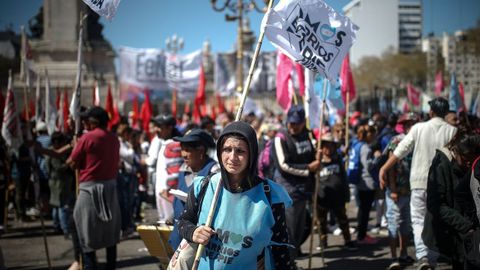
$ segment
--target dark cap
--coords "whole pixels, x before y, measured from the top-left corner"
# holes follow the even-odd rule
[[[449,109],[449,101],[442,97],[438,97],[433,99],[428,102],[432,111],[439,117],[443,117],[448,113]]]
[[[305,111],[302,106],[296,105],[292,105],[287,114],[287,123],[291,123],[296,124],[301,123],[305,121]]]
[[[155,125],[159,126],[164,125],[170,126],[174,126],[176,125],[176,121],[174,117],[172,115],[168,114],[164,115],[159,115],[153,118],[152,121]]]
[[[211,135],[209,134],[205,131],[201,129],[193,129],[189,131],[183,136],[179,136],[173,137],[173,140],[176,141],[183,143],[196,143],[204,145],[207,148],[211,148],[215,147],[215,143]]]
[[[100,125],[105,125],[108,123],[109,119],[108,113],[102,108],[98,106],[94,106],[96,107],[92,107],[81,113],[81,117],[89,118],[90,119],[94,119],[98,121]]]

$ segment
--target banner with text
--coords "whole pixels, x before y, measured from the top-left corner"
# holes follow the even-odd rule
[[[265,34],[272,44],[292,59],[309,69],[314,71],[334,82],[338,76],[342,61],[355,40],[358,27],[354,24],[346,17],[336,12],[321,0],[287,0],[282,1],[266,14],[262,23],[265,28]]]
[[[200,68],[202,61],[202,55],[200,50],[186,55],[178,55],[167,53],[159,49],[142,49],[128,48],[124,47],[119,50],[120,60],[120,82],[141,89],[150,89],[158,91],[169,91],[176,89],[179,98],[192,98],[194,97],[198,87],[200,72]]]
[[[237,60],[235,51],[228,53],[217,53],[214,57],[214,88],[221,96],[228,96],[234,94],[236,87],[236,66]],[[257,59],[257,65],[253,73],[250,89],[251,93],[259,93],[268,91],[272,92],[275,91],[276,85],[276,58],[277,52],[274,51],[270,52],[261,52]],[[246,78],[248,74],[251,61],[253,57],[253,52],[245,52],[243,60],[243,69],[244,77]]]

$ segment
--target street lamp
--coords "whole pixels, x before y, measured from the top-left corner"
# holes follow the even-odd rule
[[[167,51],[169,51],[173,54],[175,54],[179,51],[183,49],[184,45],[184,41],[183,38],[180,37],[180,39],[176,34],[172,34],[174,35],[170,38],[171,37],[167,37],[165,42]]]
[[[238,21],[237,32],[237,43],[236,52],[237,64],[236,68],[237,84],[236,88],[239,93],[243,91],[243,26],[243,20],[244,12],[246,13],[254,9],[259,12],[266,12],[267,8],[268,0],[263,0],[265,6],[263,8],[259,8],[259,6],[256,2],[256,0],[226,0],[222,1],[224,5],[217,6],[217,0],[210,0],[213,9],[218,12],[222,12],[227,10],[227,12],[231,12],[236,15],[226,14],[225,17],[225,21]]]

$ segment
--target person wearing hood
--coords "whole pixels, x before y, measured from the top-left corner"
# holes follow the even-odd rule
[[[208,177],[197,177],[194,181],[188,196],[185,209],[179,220],[179,231],[181,236],[192,244],[200,244],[205,245],[205,251],[200,259],[199,269],[275,269],[295,269],[295,265],[289,254],[288,247],[288,235],[285,223],[285,208],[291,205],[291,199],[283,187],[271,181],[260,178],[257,174],[258,144],[255,131],[251,126],[244,122],[237,121],[227,125],[218,139],[217,154],[220,166],[220,172]],[[210,227],[204,226],[218,181],[222,181],[222,186],[219,194],[213,221]]]

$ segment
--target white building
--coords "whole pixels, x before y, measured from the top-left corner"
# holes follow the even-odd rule
[[[392,50],[395,52],[410,52],[420,48],[420,44],[422,35],[422,9],[421,0],[353,0],[343,8],[344,13],[356,24],[360,27],[355,44],[352,46],[350,60],[356,65],[362,57],[369,56],[379,56],[387,50]]]
[[[465,89],[466,101],[468,107],[469,104],[469,95],[476,93],[480,90],[480,57],[474,53],[474,46],[468,46],[466,42],[464,42],[465,34],[458,30],[454,35],[443,34],[441,42],[442,42],[442,55],[445,60],[445,71],[448,76],[453,72],[457,75],[457,80],[463,84]]]

